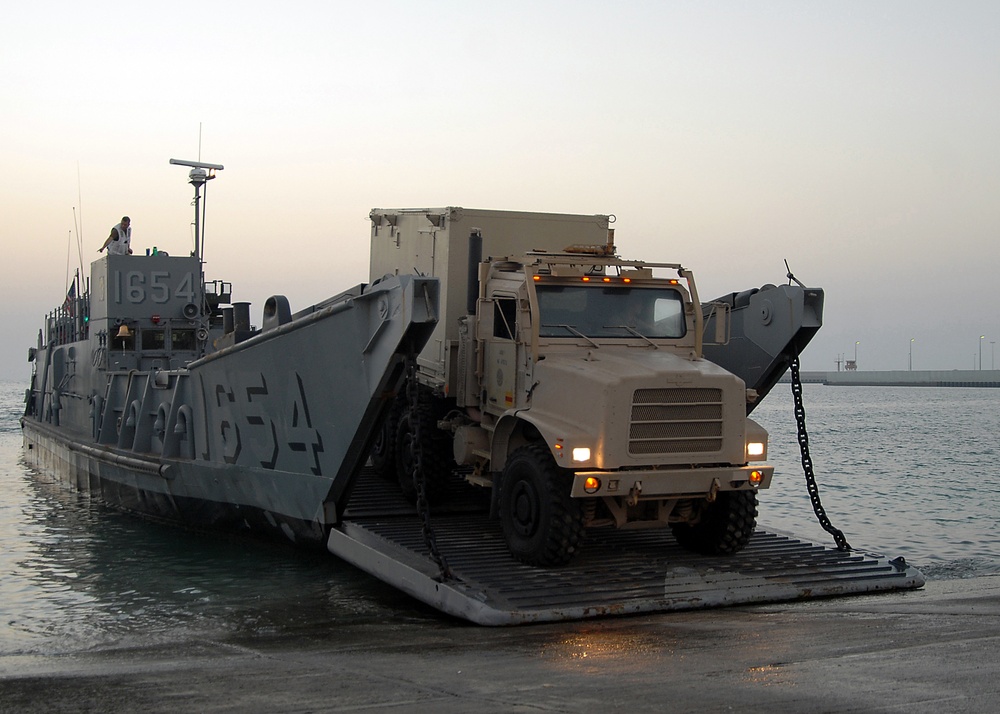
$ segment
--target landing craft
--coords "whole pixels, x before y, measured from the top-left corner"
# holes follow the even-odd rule
[[[203,277],[200,190],[222,165],[171,160],[191,168],[188,181],[195,187],[195,245],[191,255],[108,255],[93,262],[90,281],[48,316],[28,357],[35,363],[22,423],[27,460],[117,508],[202,527],[274,536],[300,544],[317,544],[446,612],[489,624],[559,619],[732,601],[732,588],[701,587],[700,597],[663,595],[634,599],[629,582],[575,598],[516,605],[515,588],[484,586],[490,572],[530,573],[535,582],[552,582],[598,563],[602,583],[642,552],[641,561],[667,557],[667,568],[706,555],[731,565],[762,561],[755,533],[758,495],[771,484],[766,432],[747,416],[821,326],[823,290],[799,285],[769,286],[701,304],[692,272],[680,265],[624,259],[617,252],[609,217],[486,211],[456,208],[371,211],[371,280],[296,313],[281,294],[266,298],[259,328],[251,325],[249,303],[234,301],[230,283]],[[923,582],[912,568],[879,562],[884,575],[862,589],[911,587]],[[773,587],[775,599],[845,591],[843,572],[828,584]]]

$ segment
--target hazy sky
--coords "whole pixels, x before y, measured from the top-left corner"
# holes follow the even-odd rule
[[[266,296],[286,293],[294,311],[368,278],[368,211],[373,207],[446,206],[617,215],[617,244],[625,257],[682,263],[695,271],[703,299],[784,279],[784,258],[802,281],[827,290],[825,325],[802,358],[805,369],[834,369],[838,355],[857,356],[861,369],[906,369],[912,343],[914,369],[955,369],[990,368],[1000,336],[1000,243],[1000,2],[544,2],[174,2],[158,4],[42,1],[6,6],[0,32],[0,200],[5,257],[0,266],[0,321],[7,335],[0,347],[0,377],[27,380],[26,354],[47,312],[62,301],[68,266],[80,265],[73,214],[81,227],[86,269],[112,226],[125,213],[133,219],[133,247],[189,252],[193,212],[186,168],[168,165],[168,158],[197,159],[200,123],[202,160],[226,165],[208,189],[206,273],[234,283],[234,298],[252,302],[255,325]]]

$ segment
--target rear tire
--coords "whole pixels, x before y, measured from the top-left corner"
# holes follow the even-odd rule
[[[672,532],[679,545],[693,552],[705,555],[732,555],[743,549],[749,541],[756,527],[757,507],[757,491],[725,491],[718,493],[715,502],[703,504],[699,522],[693,524],[685,523],[671,524]]]
[[[500,489],[499,508],[502,530],[509,549],[513,556],[528,565],[551,566],[566,564],[579,550],[584,538],[583,509],[580,500],[570,498],[570,484],[566,474],[556,465],[546,446],[535,444],[515,449],[503,471]]]
[[[400,398],[395,398],[392,403],[385,420],[376,435],[370,454],[373,468],[381,477],[392,477],[396,475],[396,446],[397,434],[402,408]]]

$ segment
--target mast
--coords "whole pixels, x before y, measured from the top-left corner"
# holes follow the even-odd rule
[[[194,208],[195,218],[194,255],[203,261],[203,247],[200,204],[201,204],[201,189],[207,181],[215,178],[214,171],[223,170],[224,166],[198,161],[190,161],[174,159],[170,159],[169,163],[173,165],[181,165],[193,168],[189,173],[189,181],[194,187],[195,191]]]

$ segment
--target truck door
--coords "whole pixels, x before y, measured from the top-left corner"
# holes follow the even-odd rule
[[[492,300],[492,324],[484,338],[485,351],[483,380],[487,399],[486,409],[495,413],[501,413],[515,406],[522,379],[518,365],[518,333],[517,318],[518,302],[515,297],[496,295]]]

